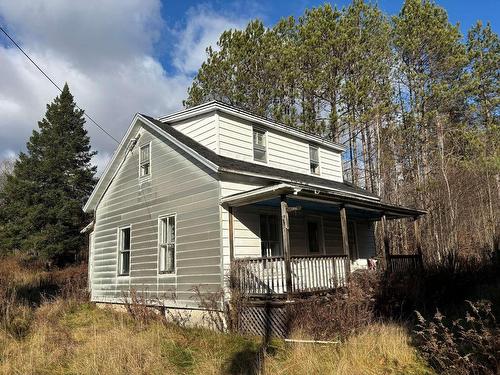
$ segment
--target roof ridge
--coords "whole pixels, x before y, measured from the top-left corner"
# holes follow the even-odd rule
[[[230,104],[217,100],[212,100],[193,107],[188,108],[165,116],[158,117],[157,120],[165,123],[179,121],[176,117],[181,117],[180,120],[184,119],[181,115],[188,116],[192,112],[207,110],[225,110],[237,115],[252,117],[270,127],[274,127],[282,131],[290,133],[297,132],[296,137],[309,137],[314,141],[322,144],[328,147],[340,150],[345,150],[345,146],[339,142],[332,141],[325,136],[322,136],[306,130],[274,120],[264,116],[256,114],[246,109]]]

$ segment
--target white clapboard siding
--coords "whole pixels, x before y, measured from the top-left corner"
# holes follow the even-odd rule
[[[252,127],[249,122],[230,116],[221,114],[219,117],[219,151],[220,155],[250,162],[253,162],[253,150]]]
[[[202,115],[175,123],[172,126],[186,135],[190,137],[204,146],[216,152],[217,152],[217,127],[215,115]]]
[[[320,157],[320,171],[321,177],[327,179],[336,181],[343,182],[341,154],[325,148],[319,148]]]
[[[167,142],[159,139],[142,128],[139,145],[151,142],[151,177],[144,181],[139,180],[138,146],[129,154],[96,209],[93,248],[92,278],[91,282],[92,300],[104,302],[122,302],[132,288],[151,298],[164,298],[167,305],[178,306],[197,307],[197,302],[194,296],[193,288],[201,286],[208,291],[215,291],[221,288],[222,277],[221,268],[221,229],[219,205],[219,182],[209,171],[201,169],[186,154],[181,154]],[[158,275],[158,217],[173,213],[177,214],[176,275]],[[131,225],[131,255],[130,276],[117,276],[117,239],[118,227]]]

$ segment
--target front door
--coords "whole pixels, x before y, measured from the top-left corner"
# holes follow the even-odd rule
[[[279,232],[280,230],[279,219],[278,215],[270,215],[264,214],[260,216],[260,227],[261,249],[262,255],[263,257],[280,256],[282,255],[281,249]]]

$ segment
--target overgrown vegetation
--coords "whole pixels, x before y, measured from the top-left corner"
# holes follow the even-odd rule
[[[86,302],[85,289],[85,267],[81,266],[47,272],[42,268],[24,264],[19,259],[3,258],[0,262],[0,291],[9,290],[0,300],[2,325],[0,329],[0,374],[129,374],[254,374],[258,363],[262,363],[264,374],[335,373],[341,374],[366,373],[409,373],[420,374],[432,373],[411,343],[410,335],[401,326],[376,324],[354,334],[344,343],[337,345],[288,344],[280,340],[272,340],[260,362],[260,339],[232,334],[224,334],[202,328],[187,328],[165,321],[157,313],[142,320],[143,315],[98,308],[93,304]],[[9,310],[6,315],[6,304]]]
[[[417,341],[424,355],[441,374],[465,374],[497,374],[500,367],[500,327],[497,323],[491,309],[491,303],[487,301],[471,302],[467,300],[468,310],[463,319],[447,320],[438,310],[432,320],[426,320],[421,314],[417,312],[419,323],[416,327]]]
[[[369,271],[358,271],[351,275],[347,288],[326,296],[309,298],[294,306],[291,322],[292,327],[302,338],[349,341],[377,324],[397,324],[413,331],[412,342],[438,373],[457,374],[496,374],[500,369],[500,326],[498,322],[500,315],[500,264],[497,257],[477,262],[469,258],[461,259],[451,258],[441,264],[415,273],[391,274]]]

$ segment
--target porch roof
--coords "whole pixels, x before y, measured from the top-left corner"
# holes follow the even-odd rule
[[[221,198],[221,204],[225,204],[229,206],[236,207],[252,204],[268,206],[275,206],[279,205],[279,197],[282,195],[288,195],[290,205],[299,205],[303,207],[319,211],[336,212],[343,206],[348,210],[351,218],[361,218],[375,220],[379,220],[381,216],[385,214],[387,219],[393,219],[409,217],[417,217],[426,214],[428,211],[385,203],[379,200],[371,199],[346,191],[317,188],[301,184],[280,183],[227,196]]]

